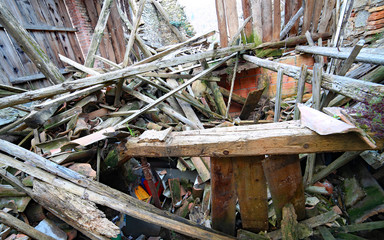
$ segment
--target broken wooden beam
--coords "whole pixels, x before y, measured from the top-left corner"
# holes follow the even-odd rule
[[[15,217],[10,214],[0,210],[0,221],[4,224],[20,232],[25,234],[34,239],[45,240],[53,240],[56,238],[51,237],[48,235],[37,230],[31,226]]]
[[[246,101],[244,104],[239,117],[240,119],[244,120],[248,119],[249,116],[251,112],[255,109],[257,105],[260,100],[265,88],[261,89],[259,89],[251,92],[249,93],[248,94]]]
[[[330,57],[340,59],[347,59],[351,54],[352,50],[349,49],[339,48],[321,47],[315,46],[297,46],[295,50],[303,52],[313,54]],[[369,53],[365,53],[363,48],[362,50],[357,56],[355,59],[355,62],[361,62],[375,64],[380,65],[384,65],[384,55],[382,54],[376,54],[371,52]],[[378,48],[377,51],[381,51]]]
[[[240,126],[236,127],[186,131],[182,132],[171,132],[166,142],[146,143],[139,142],[138,138],[130,138],[125,146],[128,155],[133,156],[161,157],[176,156],[180,157],[187,156],[235,157],[236,156],[249,156],[269,154],[293,154],[318,152],[353,151],[372,149],[361,139],[357,133],[347,133],[322,136],[301,125],[299,121],[288,121],[290,122],[273,123],[258,125]]]
[[[256,49],[271,48],[278,48],[293,47],[299,44],[302,44],[307,43],[307,40],[305,36],[299,36],[295,37],[291,37],[281,41],[275,42],[269,42],[261,44],[256,47]],[[311,34],[313,40],[315,41],[321,38],[324,40],[329,38],[333,35],[330,33],[318,33],[316,34]]]
[[[371,83],[346,77],[323,73],[322,76],[321,87],[344,95],[361,102],[366,101],[381,99],[384,92],[384,86],[380,84]],[[300,67],[280,63],[262,59],[252,56],[248,55],[244,55],[243,58],[248,61],[253,63],[260,67],[262,67],[270,70],[277,71],[279,67],[283,69],[285,74],[296,79],[299,79],[300,73]],[[306,82],[311,83],[313,82],[311,80],[313,75],[313,71],[308,69],[306,78]]]
[[[0,3],[0,23],[7,31],[19,45],[21,48],[28,56],[40,71],[50,80],[54,83],[58,84],[65,81],[65,77],[61,74],[59,69],[57,67],[50,59],[44,51],[29,33],[23,28],[19,22],[14,16],[7,8],[3,0]]]

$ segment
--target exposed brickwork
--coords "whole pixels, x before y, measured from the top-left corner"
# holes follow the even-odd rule
[[[267,87],[268,95],[270,98],[274,97],[276,93],[277,79],[277,74],[276,72],[260,68],[256,68],[243,71],[237,74],[234,86],[234,93],[242,96],[246,98],[249,92],[259,89],[263,88],[265,86]],[[300,67],[302,64],[306,64],[310,70],[312,69],[314,62],[312,56],[308,55],[294,55],[279,59],[280,63],[288,64]],[[283,84],[282,97],[291,97],[297,95],[297,80],[290,77],[284,76],[283,80]],[[230,113],[241,112],[241,106],[237,104],[231,104]],[[230,85],[229,81],[221,81],[219,85],[227,89],[230,89]],[[306,84],[305,92],[311,92],[311,84]]]
[[[91,42],[93,31],[89,17],[86,10],[85,4],[83,0],[65,0],[65,3],[69,12],[73,26],[78,30],[76,33],[78,39],[81,47],[84,59],[87,53]]]
[[[361,38],[368,39],[374,37],[378,38],[380,36],[374,36],[384,32],[384,1],[372,1],[366,0],[366,2],[360,0],[358,5],[355,4],[353,11],[349,19],[346,34],[346,41],[343,43],[353,45]]]

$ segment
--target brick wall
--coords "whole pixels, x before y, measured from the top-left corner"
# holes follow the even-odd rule
[[[382,34],[384,31],[384,0],[358,0],[354,2],[354,7],[349,20],[345,35],[347,36],[346,39],[345,44],[349,44],[353,45],[361,38],[365,38],[366,40],[373,39],[377,39],[382,38]]]
[[[234,87],[234,93],[235,93],[246,98],[249,92],[259,89],[263,88],[265,85],[267,88],[267,94],[269,98],[274,97],[276,93],[277,81],[277,74],[276,72],[261,68],[255,68],[253,69],[245,70],[237,74],[236,77]],[[313,68],[314,61],[311,55],[306,55],[302,54],[300,55],[295,55],[282,58],[278,59],[278,62],[292,65],[296,66],[301,67],[302,64],[306,64],[310,70]],[[297,80],[287,76],[283,76],[282,97],[284,98],[296,96],[297,92]],[[234,102],[231,106],[230,112],[233,113],[240,112],[242,107]],[[230,85],[229,81],[222,81],[218,84],[226,89],[230,89]],[[305,92],[311,92],[311,84],[306,84]]]
[[[78,30],[76,33],[79,43],[81,47],[83,56],[85,57],[87,53],[90,46],[91,41],[93,32],[93,29],[91,25],[89,17],[86,10],[85,4],[83,0],[64,0],[72,22],[73,26]]]

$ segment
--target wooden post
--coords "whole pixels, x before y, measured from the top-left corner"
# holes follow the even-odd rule
[[[233,158],[233,165],[236,189],[237,194],[240,207],[240,211],[243,228],[253,232],[266,231],[268,228],[268,202],[266,182],[261,160],[263,160],[265,156],[255,156],[253,157],[241,157]]]
[[[87,67],[93,68],[95,59],[94,57],[99,47],[104,31],[109,16],[110,10],[113,0],[104,0],[102,9],[101,10],[98,21],[96,25],[89,49],[86,58],[84,65]]]
[[[25,30],[14,16],[7,8],[4,1],[0,1],[0,23],[14,39],[20,46],[22,50],[26,53],[40,71],[50,80],[54,83],[57,84],[64,82],[65,78],[60,72],[56,65],[50,60],[48,56],[44,51],[28,32]]]
[[[292,3],[293,1],[291,8],[292,8],[291,12],[292,10],[292,15],[298,12],[301,7],[302,7],[302,2],[304,1],[300,0],[292,0]],[[299,21],[295,21],[295,23],[292,28],[290,32],[290,36],[294,36],[298,34],[299,26]]]
[[[218,26],[220,37],[220,46],[223,47],[227,47],[228,45],[228,36],[226,19],[225,12],[224,0],[215,0],[216,6],[216,12],[217,16]]]
[[[211,157],[211,164],[212,204],[211,210],[212,226],[213,229],[226,233],[230,235],[235,235],[235,222],[236,200],[235,185],[233,167],[231,158],[223,158]]]
[[[312,22],[312,33],[318,32],[317,30],[321,13],[324,1],[325,0],[319,0],[315,1],[313,17]]]
[[[305,200],[300,163],[298,155],[274,155],[266,158],[263,162],[264,171],[272,197],[274,208],[279,222],[282,216],[282,208],[288,203],[292,203],[294,207],[299,221],[305,217]]]

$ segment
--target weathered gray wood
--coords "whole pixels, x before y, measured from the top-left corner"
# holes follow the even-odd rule
[[[136,35],[135,40],[142,51],[145,57],[149,57],[153,55],[152,54],[148,47],[143,40],[140,35]],[[134,28],[132,24],[124,13],[118,3],[117,5],[116,3],[118,11],[121,18],[126,25],[128,29],[132,32],[132,31]]]
[[[99,48],[99,47],[104,31],[109,15],[111,6],[113,2],[113,0],[104,0],[103,4],[96,27],[95,27],[91,42],[85,61],[84,66],[93,68],[95,60],[94,56]]]
[[[325,32],[330,21],[332,16],[332,12],[334,8],[336,0],[325,0],[323,9],[322,14],[318,28],[318,32]]]
[[[45,75],[41,73],[36,73],[38,74],[33,74],[31,75],[14,78],[11,78],[9,79],[11,83],[16,85],[17,84],[22,84],[30,81],[34,81],[44,79],[47,77]],[[64,69],[59,69],[59,72],[64,75],[69,73],[66,69],[62,68]]]
[[[320,110],[321,96],[321,89],[322,71],[322,67],[320,63],[315,63],[313,73],[312,84],[312,88],[313,100],[312,98],[313,104],[313,108],[319,110]]]
[[[248,22],[251,20],[252,16],[249,16],[248,18],[244,20],[244,21],[238,30],[235,34],[231,39],[228,45],[231,46],[235,45],[236,41],[239,37],[241,33],[244,29]]]
[[[295,24],[298,19],[303,15],[304,11],[304,7],[302,6],[297,12],[289,21],[285,26],[281,32],[280,33],[280,39],[282,40],[289,32]]]
[[[34,239],[49,240],[54,240],[54,238],[47,235],[37,230],[31,226],[15,217],[1,210],[0,211],[0,221],[4,224],[20,232],[25,234]]]
[[[170,18],[168,17],[169,13],[168,14],[157,0],[151,0],[152,4],[155,6],[157,10],[164,19],[166,23],[168,26],[176,36],[180,42],[182,42],[186,41],[186,39],[178,29],[170,23]]]
[[[296,101],[295,105],[294,116],[294,120],[298,120],[300,116],[300,112],[298,108],[298,104],[303,102],[302,101],[303,97],[305,88],[305,81],[308,69],[306,65],[302,65],[300,72],[300,76],[298,80],[298,88]]]
[[[380,98],[384,92],[384,87],[383,85],[366,82],[346,77],[323,73],[321,86],[326,89],[336,92],[349,97],[358,101],[374,100]],[[255,56],[243,55],[244,59],[253,63],[261,67],[269,69],[275,71],[280,67],[284,69],[285,75],[298,79],[300,75],[300,68],[291,65],[279,63],[254,57]],[[313,70],[308,70],[306,81],[310,84],[313,74]]]
[[[278,122],[280,118],[281,103],[281,99],[283,80],[283,73],[284,75],[283,69],[279,68],[278,70],[277,77],[277,84],[275,101],[274,118],[274,122]]]
[[[236,56],[235,65],[233,71],[231,82],[230,91],[228,98],[226,113],[225,117],[229,118],[228,117],[228,115],[231,103],[233,92],[235,79],[236,79],[237,68],[238,68],[239,57],[238,55]],[[222,93],[221,89],[219,89],[221,93]],[[250,20],[250,17],[249,18]],[[245,27],[245,24],[244,25]]]
[[[193,78],[187,81],[178,87],[172,90],[155,101],[147,105],[139,112],[130,116],[118,124],[116,125],[119,126],[129,122],[153,107],[159,104],[166,99],[171,96],[172,96],[179,91],[183,89],[197,80],[201,77],[206,75],[210,73],[221,65],[228,60],[234,56],[234,54],[230,55],[230,56],[223,58],[220,62],[213,66],[208,69],[205,70],[198,74]]]
[[[345,76],[348,71],[355,60],[356,58],[359,54],[365,43],[365,41],[363,40],[359,40],[359,41],[355,46],[348,57],[344,62],[342,67],[338,72],[337,70],[337,75],[344,76]]]
[[[261,44],[256,47],[256,49],[269,48],[280,48],[291,47],[295,46],[299,44],[305,44],[307,41],[306,37],[304,35],[302,36],[290,37],[284,40],[276,42],[269,42]],[[319,33],[315,34],[311,34],[313,40],[315,41],[320,38],[324,39],[324,40],[329,38],[333,35],[330,33]]]
[[[134,43],[138,29],[139,26],[142,13],[143,13],[144,7],[146,0],[141,0],[139,4],[139,8],[135,17],[135,18],[128,42],[124,57],[123,63],[123,67],[124,67],[128,66],[129,58],[130,53]]]
[[[342,59],[346,59],[351,55],[351,51],[341,48],[318,47],[316,46],[312,47],[306,46],[297,46],[295,50],[307,53],[320,55],[335,58]],[[384,65],[384,56],[381,54],[374,54],[372,53],[368,54],[363,52],[365,51],[361,51],[357,56],[354,62],[362,62],[375,64],[380,65]]]
[[[199,60],[204,58],[219,57],[243,50],[255,48],[255,44],[249,44],[247,45],[230,47],[222,49],[209,51],[192,55],[177,57],[173,59],[154,62],[137,66],[131,66],[120,70],[114,71],[99,75],[64,83],[19,94],[16,94],[12,96],[0,98],[0,109],[3,108],[31,101],[53,96],[59,94],[91,86],[96,84],[103,83],[112,82],[123,77],[127,77],[161,68],[172,66],[185,63]]]
[[[73,28],[63,27],[56,26],[52,26],[46,25],[47,26],[41,25],[34,25],[24,24],[21,26],[27,30],[44,31],[64,32],[77,32],[77,29]],[[1,24],[0,27],[0,28],[4,28]]]
[[[200,130],[196,130],[170,133],[168,140],[164,142],[150,143],[139,143],[137,138],[129,138],[126,147],[126,151],[131,156],[163,157],[172,156],[200,156],[223,157],[249,156],[269,154],[292,154],[334,151],[356,151],[362,148],[366,150],[371,148],[368,144],[361,139],[357,133],[337,134],[323,136],[316,133],[303,126],[297,121],[291,121],[287,122],[275,123],[225,128],[219,128]]]
[[[34,63],[39,70],[50,80],[54,83],[57,84],[64,82],[65,78],[64,77],[54,63],[50,59],[48,56],[39,45],[33,38],[20,24],[13,14],[8,10],[3,1],[0,1],[0,23],[4,26],[7,31],[15,40],[23,50],[29,57]]]
[[[234,238],[220,233],[216,231],[202,227],[197,224],[180,217],[175,216],[144,203],[139,200],[121,192],[115,190],[109,187],[94,181],[88,180],[89,185],[96,186],[97,191],[93,191],[91,188],[80,186],[85,183],[81,181],[76,181],[72,182],[46,172],[44,164],[40,164],[42,169],[37,168],[23,163],[11,157],[1,154],[0,162],[25,172],[34,177],[43,181],[51,184],[71,193],[83,198],[86,196],[87,200],[102,205],[109,207],[118,211],[139,219],[162,226],[189,236],[201,239],[229,239],[234,239]],[[4,171],[0,171],[0,175],[5,176]],[[59,166],[53,163],[52,163],[54,166]],[[104,191],[104,194],[99,193]]]

